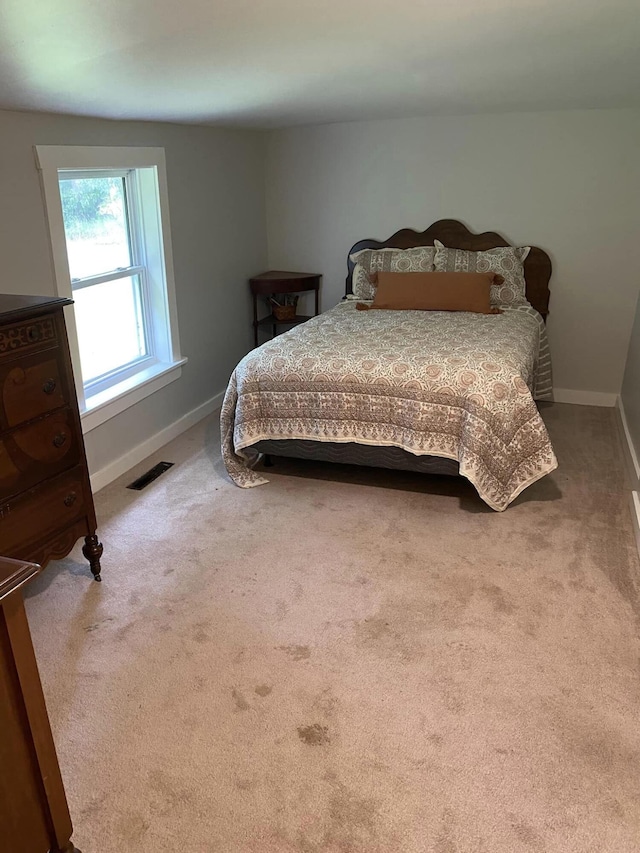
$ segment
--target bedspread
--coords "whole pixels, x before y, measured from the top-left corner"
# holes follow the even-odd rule
[[[230,477],[238,486],[249,487],[267,482],[252,466],[260,455],[250,446],[263,439],[298,439],[394,446],[418,455],[434,455],[458,460],[461,474],[473,483],[482,499],[495,510],[502,511],[522,490],[557,467],[556,457],[532,395],[544,396],[546,360],[541,361],[541,321],[536,312],[526,306],[506,310],[500,315],[411,311],[356,311],[354,303],[346,302],[251,351],[238,365],[230,380],[221,411],[222,456]]]

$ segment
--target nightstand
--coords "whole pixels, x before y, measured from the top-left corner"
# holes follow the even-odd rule
[[[269,271],[249,279],[250,288],[253,298],[253,311],[254,345],[258,347],[258,329],[264,327],[272,327],[272,335],[276,335],[278,326],[292,326],[300,324],[308,320],[312,316],[298,315],[291,319],[279,320],[271,313],[265,317],[258,320],[258,296],[266,297],[275,296],[280,294],[299,293],[310,291],[315,291],[315,316],[319,315],[319,292],[321,275],[316,274],[282,271]]]

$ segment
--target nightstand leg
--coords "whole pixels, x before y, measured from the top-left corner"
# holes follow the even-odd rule
[[[82,549],[83,554],[88,561],[95,580],[99,582],[101,581],[100,571],[101,573],[100,559],[103,553],[103,547],[98,538],[96,534],[85,537],[85,543]]]

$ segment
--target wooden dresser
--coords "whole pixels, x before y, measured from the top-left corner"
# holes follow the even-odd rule
[[[72,826],[21,594],[21,587],[40,571],[40,566],[0,558],[0,850],[4,853],[72,853],[76,849],[70,841]]]
[[[100,581],[100,558],[103,550],[96,534],[96,518],[86,459],[63,311],[63,307],[71,303],[70,299],[0,295],[0,554],[45,565],[50,560],[66,556],[80,537],[86,538],[83,550],[95,579]]]

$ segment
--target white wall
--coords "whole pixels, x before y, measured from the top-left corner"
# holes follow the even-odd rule
[[[640,461],[640,299],[635,314],[635,318],[632,330],[625,369],[621,396],[628,434],[627,439],[632,445],[636,458]],[[631,478],[636,490],[640,485],[634,470],[631,471]]]
[[[620,400],[622,435],[628,474],[628,481],[631,487],[630,506],[637,547],[640,554],[640,299],[637,305],[628,351]]]
[[[322,307],[329,308],[343,296],[347,252],[353,243],[365,237],[384,238],[403,226],[423,230],[438,218],[459,218],[475,231],[496,230],[514,244],[537,244],[550,254],[554,267],[549,328],[557,388],[614,394],[620,390],[638,288],[637,251],[640,216],[640,112],[613,110],[447,117],[348,123],[276,131],[270,135],[267,168],[267,210],[269,266],[324,273]]]
[[[180,379],[84,436],[92,473],[101,470],[224,389],[234,365],[251,346],[251,311],[247,279],[267,267],[264,186],[264,137],[261,133],[165,124],[123,122],[0,111],[0,257],[2,261],[2,292],[50,295],[55,294],[47,227],[32,147],[37,144],[156,146],[165,147],[181,348],[189,360]]]
[[[268,137],[267,180],[267,224],[265,220],[265,137],[264,133],[155,123],[125,122],[0,111],[0,249],[4,293],[54,294],[47,228],[32,148],[36,144],[163,146],[166,150],[180,334],[183,352],[189,357],[182,378],[86,435],[91,471],[100,471],[224,389],[230,371],[251,345],[251,309],[246,278],[266,268],[293,268],[324,273],[323,306],[328,308],[343,295],[347,250],[362,237],[385,237],[404,225],[421,229],[442,216],[463,219],[473,230],[499,230],[514,243],[532,242],[548,250],[554,262],[550,330],[558,388],[617,393],[620,389],[639,283],[635,262],[640,206],[640,114],[626,110],[432,118],[338,124],[273,132]],[[629,372],[625,401],[637,383]]]

